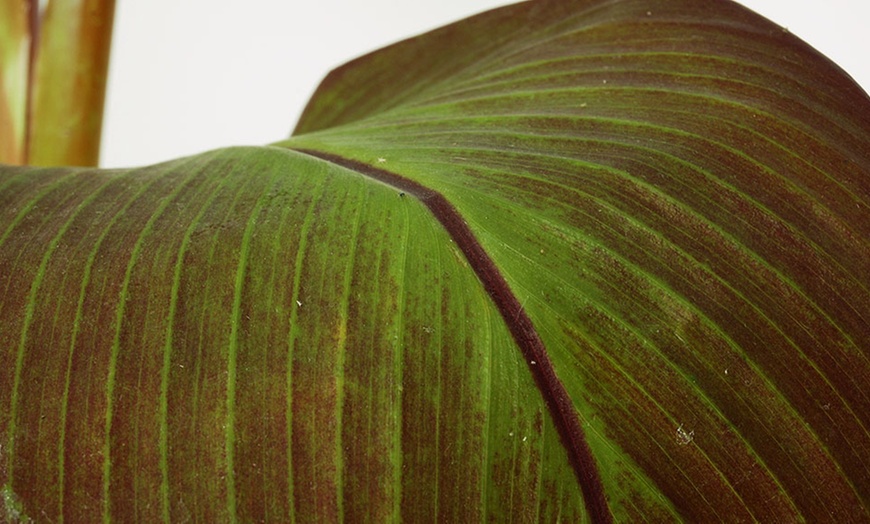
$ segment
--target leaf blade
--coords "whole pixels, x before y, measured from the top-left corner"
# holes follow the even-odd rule
[[[23,501],[25,512],[77,520],[132,515],[147,520],[170,518],[306,520],[344,515],[349,519],[441,516],[465,520],[504,516],[511,509],[582,518],[582,504],[565,452],[517,350],[487,296],[459,252],[421,204],[387,186],[299,154],[273,148],[239,148],[132,171],[47,170],[42,177],[65,175],[52,192],[15,193],[10,208],[46,206],[50,199],[76,198],[55,216],[31,214],[13,224],[0,250],[4,290],[0,337],[28,334],[15,416],[3,401],[3,443],[15,442],[14,455],[2,455],[8,490]],[[29,326],[22,324],[18,296],[28,296],[36,265],[48,259]],[[335,220],[359,216],[359,230],[334,228]],[[48,228],[45,243],[32,240],[37,227]],[[235,368],[234,414],[229,374]],[[230,504],[229,485],[237,491],[235,508]],[[39,188],[39,170],[27,172]],[[42,459],[38,449],[58,450]],[[48,348],[65,348],[55,359]],[[40,394],[60,386],[58,396]],[[110,369],[114,369],[114,386],[108,389]],[[230,468],[228,445],[236,463]],[[489,442],[515,442],[507,447]]]
[[[316,520],[590,520],[578,480],[547,406],[494,295],[474,272],[481,262],[458,248],[458,230],[437,222],[423,203],[436,192],[457,211],[543,341],[599,466],[609,506],[617,520],[860,520],[866,517],[868,336],[868,217],[870,159],[867,96],[832,65],[772,25],[726,2],[625,2],[532,2],[506,8],[361,59],[332,74],[299,125],[310,132],[280,145],[314,150],[334,163],[275,148],[237,148],[132,171],[2,169],[0,180],[0,286],[0,346],[24,351],[0,350],[0,392],[16,391],[16,403],[0,402],[0,428],[7,454],[0,454],[5,509],[81,521],[130,514],[141,520]],[[106,387],[117,332],[115,387],[107,398]],[[66,348],[59,359],[46,348]]]
[[[279,145],[320,151],[388,168],[442,193],[457,207],[516,289],[540,289],[560,306],[561,337],[550,337],[548,348],[576,348],[553,359],[581,412],[607,415],[610,431],[653,478],[658,489],[692,520],[722,519],[721,508],[756,519],[862,515],[868,494],[861,480],[868,472],[866,398],[860,385],[868,378],[865,306],[868,300],[868,152],[870,101],[848,76],[790,35],[731,3],[589,3],[566,14],[557,10],[551,19],[494,52],[470,40],[447,42],[447,37],[499,23],[485,15],[362,58],[332,73],[312,100],[293,138]],[[391,81],[386,64],[414,56],[418,68],[440,68],[441,53],[465,45],[464,54],[483,57],[457,75],[441,78],[424,88]],[[725,444],[709,440],[695,457],[664,442],[668,433],[677,444],[697,446],[699,430],[726,436]],[[540,255],[567,251],[583,258],[583,264],[563,257],[552,278],[539,272]],[[631,398],[638,413],[659,413],[644,419],[660,436],[624,419],[638,415],[621,409],[616,398]],[[330,104],[335,98],[387,100],[377,112]],[[536,324],[552,324],[553,310],[533,301],[527,306]],[[687,497],[702,477],[711,489],[696,502]],[[767,478],[752,474],[754,494],[736,471],[767,470]],[[809,475],[833,479],[829,493],[821,494]],[[526,15],[550,2],[506,7]],[[649,362],[657,362],[671,384],[648,373]],[[583,304],[589,318],[575,318],[573,304]],[[820,408],[817,399],[837,399]],[[703,29],[705,38],[685,37]],[[644,363],[631,353],[648,353]],[[625,435],[647,442],[642,448]],[[762,491],[779,505],[766,504]],[[590,369],[570,363],[580,358]]]

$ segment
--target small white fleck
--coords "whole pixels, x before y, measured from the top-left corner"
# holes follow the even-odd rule
[[[513,437],[514,433],[512,431],[511,433],[510,431],[509,436]]]
[[[606,79],[602,81],[603,84],[607,84],[607,80]]]
[[[386,159],[382,157],[380,157],[376,160],[380,163],[382,163],[386,162]]]
[[[651,16],[652,14],[652,12],[651,11],[647,11],[646,14],[647,16]]]
[[[682,424],[680,424],[676,431],[677,435],[677,443],[680,445],[686,445],[692,442],[694,438],[694,430],[688,431],[684,430]]]
[[[301,307],[302,304],[301,301],[297,300],[297,302],[296,300],[297,306]]]
[[[525,435],[522,439],[523,443],[524,442],[528,439],[527,438]]]
[[[728,371],[727,367],[724,371],[724,372],[727,376],[728,373]]]
[[[580,104],[580,107],[583,108],[587,107],[588,104],[585,102],[584,102]]]
[[[536,365],[536,361],[532,360],[531,362],[530,360],[531,365]]]

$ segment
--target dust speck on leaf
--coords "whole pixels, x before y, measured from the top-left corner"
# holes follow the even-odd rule
[[[3,507],[0,516],[4,522],[11,522],[28,523],[33,521],[23,512],[22,503],[10,486],[4,485],[0,490],[0,497]]]
[[[683,428],[683,424],[680,424],[676,430],[677,438],[677,443],[680,445],[686,445],[692,442],[694,438],[694,430],[687,430]]]

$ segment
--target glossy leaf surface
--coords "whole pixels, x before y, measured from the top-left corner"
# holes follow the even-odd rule
[[[275,147],[230,149],[132,171],[5,168],[0,179],[0,370],[3,496],[6,513],[51,519],[227,520],[598,521],[865,521],[870,493],[870,318],[870,100],[843,72],[783,30],[730,2],[624,0],[613,2],[530,2],[496,10],[363,57],[333,72],[314,96],[293,137]],[[607,510],[599,514],[594,499],[603,492]],[[537,339],[546,358],[531,357]],[[586,442],[572,441],[573,422]],[[582,451],[591,450],[593,476]]]

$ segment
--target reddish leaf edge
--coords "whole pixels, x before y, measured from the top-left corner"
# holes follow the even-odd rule
[[[512,336],[520,348],[531,373],[544,399],[568,454],[569,460],[580,485],[587,513],[594,524],[611,524],[613,520],[606,498],[597,464],[584,435],[579,416],[566,390],[555,371],[546,349],[531,320],[492,259],[488,255],[456,208],[439,192],[392,172],[334,154],[307,149],[293,150],[353,171],[386,184],[421,201],[444,228],[462,252],[496,306]]]
[[[28,162],[30,157],[32,126],[32,120],[34,101],[34,90],[36,66],[36,60],[42,20],[40,13],[39,2],[36,0],[27,0],[28,25],[30,36],[27,77],[27,82],[25,108],[25,128],[23,140],[23,156],[24,162]]]

